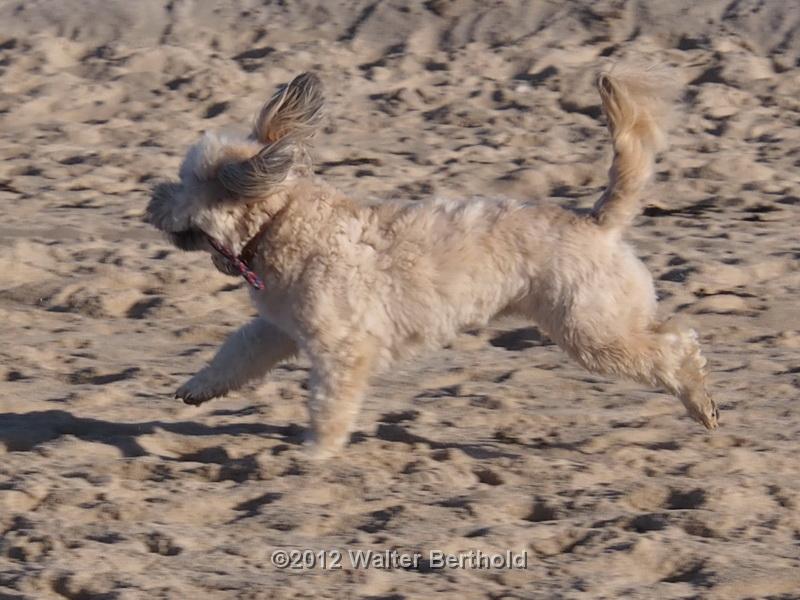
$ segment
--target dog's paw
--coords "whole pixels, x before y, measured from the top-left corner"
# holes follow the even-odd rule
[[[308,429],[303,436],[302,451],[302,455],[306,458],[313,461],[324,461],[333,457],[342,452],[345,446],[346,438],[340,436],[334,439],[327,437],[320,438],[312,429]]]
[[[302,455],[307,459],[313,461],[325,461],[337,455],[342,449],[340,446],[322,445],[313,441],[307,441],[303,444],[302,451]]]
[[[180,399],[187,404],[197,406],[214,398],[221,396],[225,394],[225,390],[220,390],[215,387],[211,383],[202,373],[198,373],[184,384],[176,391],[175,398]]]
[[[707,430],[714,430],[718,428],[719,424],[719,410],[714,400],[709,398],[709,405],[706,410],[706,412],[703,416],[701,423],[705,426]]]
[[[707,430],[712,431],[718,428],[719,424],[719,410],[714,400],[708,394],[703,394],[702,400],[687,406],[687,411],[690,417],[705,427]]]

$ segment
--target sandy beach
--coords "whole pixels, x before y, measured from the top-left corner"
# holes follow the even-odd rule
[[[800,236],[800,9],[778,0],[640,1],[361,1],[28,0],[0,2],[0,496],[0,599],[368,599],[457,598],[800,599]],[[574,207],[591,207],[605,184],[611,152],[593,81],[603,64],[632,59],[669,66],[682,90],[670,141],[629,238],[653,274],[664,314],[676,313],[700,331],[722,427],[710,434],[688,418],[675,398],[640,385],[589,375],[527,322],[510,320],[463,334],[446,349],[403,362],[374,380],[350,446],[340,460],[312,463],[302,452],[309,364],[302,358],[284,364],[260,383],[194,409],[172,398],[176,388],[209,360],[220,341],[254,314],[243,281],[218,274],[206,255],[180,253],[142,219],[153,183],[174,176],[187,146],[206,129],[244,128],[275,87],[302,71],[313,70],[324,80],[329,108],[314,154],[317,173],[355,197],[509,196]],[[430,554],[521,555],[525,566],[437,565]],[[354,564],[352,552],[382,553],[387,563]],[[419,557],[415,565],[392,564],[392,557]],[[275,564],[281,550],[294,564]]]

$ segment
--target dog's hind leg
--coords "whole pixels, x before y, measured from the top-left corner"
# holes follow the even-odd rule
[[[695,330],[685,329],[667,323],[659,326],[657,336],[661,343],[658,355],[660,359],[657,364],[659,383],[680,399],[690,416],[708,429],[715,429],[718,424],[718,409],[707,388],[706,360],[701,351]]]
[[[294,341],[279,329],[261,318],[256,318],[232,334],[220,348],[208,366],[199,372],[177,390],[176,396],[188,404],[197,405],[237,389],[249,381],[264,375],[279,362],[292,356],[297,353],[297,347]]]
[[[705,369],[706,361],[702,355],[694,330],[680,328],[670,324],[662,324],[645,331],[623,332],[608,340],[599,340],[579,335],[560,343],[577,361],[589,370],[600,374],[621,376],[655,387],[662,387],[681,400],[689,415],[708,429],[716,429],[718,421],[718,411],[716,405],[707,390]]]

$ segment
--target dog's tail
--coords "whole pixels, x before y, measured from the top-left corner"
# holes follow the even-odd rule
[[[599,225],[607,229],[619,231],[630,225],[640,211],[640,196],[653,171],[655,155],[666,146],[665,122],[671,102],[664,76],[652,70],[616,70],[600,74],[597,83],[613,144],[614,156],[610,171],[608,186],[593,208],[593,215]]]

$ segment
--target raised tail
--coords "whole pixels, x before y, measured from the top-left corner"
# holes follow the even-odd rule
[[[598,77],[597,84],[612,140],[614,151],[608,186],[593,208],[593,215],[600,226],[613,230],[621,230],[630,225],[641,210],[640,201],[641,194],[652,174],[656,153],[666,147],[665,121],[671,104],[669,90],[662,75],[652,70],[637,71],[621,69],[603,73]]]

